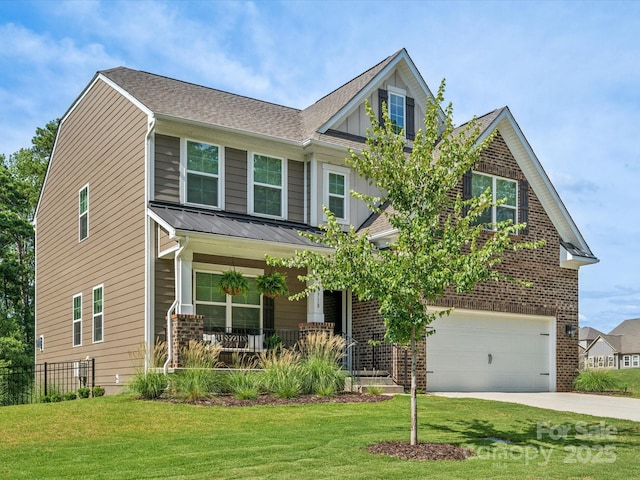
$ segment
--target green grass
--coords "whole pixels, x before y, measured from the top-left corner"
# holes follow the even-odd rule
[[[627,391],[632,392],[634,398],[640,398],[640,368],[628,368],[630,369],[611,370],[611,376],[617,380],[624,388],[626,385]]]
[[[388,440],[407,440],[409,435],[409,398],[403,395],[381,403],[299,405],[295,406],[207,407],[135,400],[125,395],[69,402],[0,408],[0,478],[23,479],[121,479],[125,478],[224,479],[272,478],[277,479],[474,479],[589,479],[640,478],[640,464],[637,459],[640,443],[640,423],[549,411],[518,405],[470,399],[456,399],[420,396],[419,401],[420,440],[472,446],[480,456],[463,462],[429,462],[407,461],[366,453],[366,446]],[[602,425],[618,432],[605,438],[594,433],[582,438],[575,437],[575,426],[585,429]],[[548,422],[549,430],[538,437],[538,422]],[[566,438],[557,438],[562,427],[571,429]],[[509,440],[511,445],[495,443],[487,438]],[[547,464],[540,454],[543,450],[551,458]]]

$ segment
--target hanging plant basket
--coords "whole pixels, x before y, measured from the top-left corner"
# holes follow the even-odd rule
[[[274,299],[289,293],[285,275],[279,272],[274,272],[267,275],[261,275],[256,278],[256,284],[259,291],[266,296]]]
[[[233,270],[229,270],[223,274],[220,280],[219,288],[222,293],[233,295],[248,294],[249,288],[248,282],[242,274]]]

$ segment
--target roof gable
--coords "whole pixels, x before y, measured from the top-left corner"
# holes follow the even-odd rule
[[[561,264],[568,268],[577,268],[583,265],[595,263],[599,261],[592,252],[556,191],[544,169],[507,106],[487,114],[478,119],[482,132],[478,140],[479,144],[495,130],[499,131],[519,166],[560,236],[562,246],[561,259]]]
[[[302,115],[305,120],[305,135],[310,138],[316,132],[322,134],[335,127],[368,98],[392,72],[397,70],[407,82],[410,89],[415,98],[416,108],[424,109],[428,98],[434,97],[423,78],[404,47],[378,64],[321,99],[317,102],[303,111]]]

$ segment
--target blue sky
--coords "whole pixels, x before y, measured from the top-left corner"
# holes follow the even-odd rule
[[[404,46],[433,91],[446,77],[447,99],[453,102],[457,124],[507,104],[600,263],[580,270],[580,323],[607,332],[624,319],[640,317],[640,187],[640,2],[627,1],[405,2],[322,2],[108,1],[0,0],[0,146],[0,153],[7,155],[29,145],[36,128],[63,114],[97,71],[123,65],[302,109]]]

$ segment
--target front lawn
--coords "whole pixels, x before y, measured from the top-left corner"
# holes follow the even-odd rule
[[[624,390],[625,386],[627,391],[632,392],[633,397],[640,398],[640,368],[628,368],[630,369],[611,370],[611,376],[615,379],[619,381]]]
[[[253,478],[298,479],[306,478],[325,479],[512,479],[516,478],[585,479],[640,478],[640,464],[637,459],[640,443],[640,423],[556,412],[518,405],[478,400],[420,396],[420,441],[443,442],[467,446],[475,450],[477,456],[465,461],[419,462],[369,454],[366,446],[382,441],[407,440],[409,435],[409,397],[403,396],[377,403],[291,405],[287,406],[214,407],[133,400],[125,395],[58,403],[0,408],[0,478],[23,479],[59,478],[78,479],[168,478],[211,479]]]

